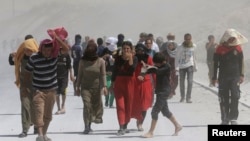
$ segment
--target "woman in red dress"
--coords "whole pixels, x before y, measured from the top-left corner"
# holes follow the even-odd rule
[[[146,115],[148,108],[150,108],[152,106],[153,94],[152,96],[153,91],[151,78],[150,74],[144,75],[146,76],[139,75],[141,74],[141,70],[143,66],[143,65],[147,64],[148,65],[153,65],[152,57],[146,54],[144,49],[147,48],[142,44],[137,44],[136,47],[136,56],[138,59],[138,63],[135,72],[135,79],[134,98],[133,107],[132,116],[137,119],[137,125],[138,131],[143,131],[142,125]],[[139,115],[138,117],[138,113],[142,113]]]
[[[130,121],[131,117],[133,100],[134,92],[134,84],[135,80],[134,73],[137,63],[137,58],[135,55],[134,56],[132,43],[129,41],[124,41],[122,45],[122,54],[115,57],[114,70],[113,68],[112,79],[112,84],[111,84],[114,91],[115,97],[118,121],[120,126],[120,128],[118,131],[117,135],[124,135],[127,131],[128,133],[127,126],[127,125]]]

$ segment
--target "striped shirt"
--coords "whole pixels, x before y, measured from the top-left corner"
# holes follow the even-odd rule
[[[26,70],[30,72],[33,72],[33,75],[32,84],[35,89],[44,90],[58,89],[56,88],[58,87],[57,80],[57,62],[58,58],[45,58],[39,51],[38,53],[31,56],[26,66]]]

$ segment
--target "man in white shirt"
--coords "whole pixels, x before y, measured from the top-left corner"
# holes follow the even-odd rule
[[[180,102],[184,102],[185,97],[187,103],[192,103],[191,98],[192,87],[193,81],[193,72],[196,72],[197,70],[195,56],[195,51],[196,45],[192,42],[192,38],[191,34],[188,33],[184,35],[184,42],[177,48],[177,52],[175,62],[176,70],[178,74],[179,72],[180,84],[180,89],[181,97]],[[187,85],[188,83],[186,95],[185,94],[185,78],[187,74]]]

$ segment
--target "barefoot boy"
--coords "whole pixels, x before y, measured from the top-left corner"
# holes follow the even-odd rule
[[[177,136],[179,131],[183,128],[182,127],[177,121],[174,116],[170,111],[168,107],[167,99],[170,93],[170,82],[169,78],[170,74],[170,65],[166,62],[165,57],[162,53],[156,53],[153,57],[153,61],[157,69],[147,69],[149,70],[145,73],[155,73],[156,75],[156,86],[155,91],[156,97],[156,101],[153,107],[151,114],[152,117],[151,126],[149,130],[146,134],[142,135],[144,136],[142,137],[149,138],[153,137],[153,133],[157,123],[158,117],[159,112],[163,112],[161,113],[165,116],[174,124],[175,128],[174,136]]]

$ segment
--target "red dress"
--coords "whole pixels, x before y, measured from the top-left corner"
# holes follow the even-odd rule
[[[119,125],[123,125],[129,123],[129,122],[131,118],[132,109],[134,93],[134,84],[135,82],[134,71],[137,64],[137,59],[135,56],[133,60],[133,65],[129,65],[128,62],[129,61],[124,61],[120,56],[115,59],[114,69],[112,75],[112,80],[114,83],[114,95],[115,97],[117,114]]]
[[[135,72],[135,82],[134,95],[134,99],[132,113],[132,117],[138,119],[138,120],[142,120],[142,111],[147,111],[152,105],[153,95],[153,91],[151,78],[150,74],[145,75],[143,81],[140,81],[137,77],[140,75],[142,66],[143,66],[141,62],[138,62]],[[152,57],[148,56],[147,57],[147,61],[146,63],[150,65],[153,65]]]

